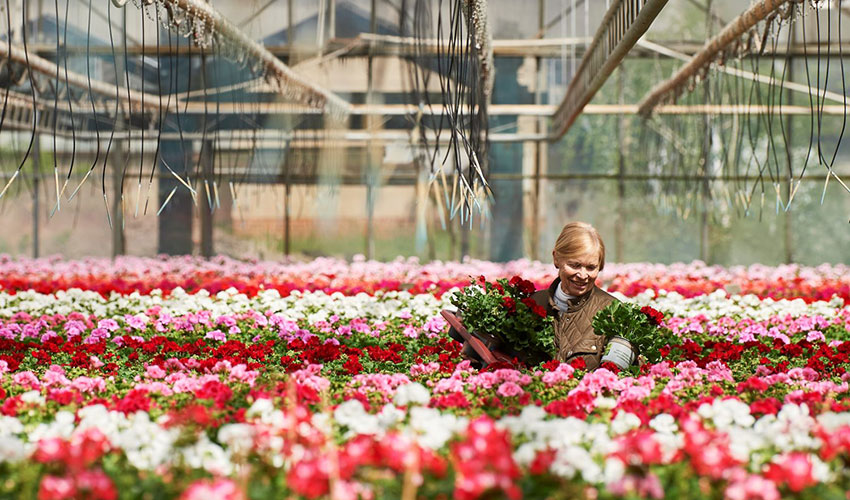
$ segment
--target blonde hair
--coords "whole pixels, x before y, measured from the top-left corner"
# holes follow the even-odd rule
[[[553,254],[562,259],[569,259],[580,255],[592,250],[598,250],[599,256],[599,270],[604,269],[605,257],[605,246],[601,237],[597,231],[592,225],[582,222],[571,222],[565,225],[555,243]]]

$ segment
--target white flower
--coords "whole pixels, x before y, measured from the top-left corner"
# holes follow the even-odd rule
[[[24,428],[22,423],[15,417],[0,415],[0,437],[9,436],[16,434],[20,434],[24,432]]]
[[[450,414],[442,414],[436,409],[416,406],[411,409],[408,431],[420,445],[435,450],[442,448],[449,439],[454,435],[465,430],[467,425],[467,419]]]
[[[678,431],[678,426],[675,419],[671,414],[661,413],[649,421],[649,426],[657,432],[665,434],[671,434]]]
[[[218,441],[227,446],[228,451],[232,454],[245,456],[253,449],[254,435],[254,428],[251,424],[237,423],[232,424],[226,424],[220,427],[217,435]]]
[[[25,442],[17,437],[9,435],[0,435],[0,464],[8,462],[18,462],[23,460],[30,456],[34,449],[34,445]]]
[[[245,413],[246,418],[262,417],[271,413],[275,409],[271,400],[267,398],[259,398],[252,403],[251,407],[248,408]]]
[[[406,413],[391,404],[386,404],[377,416],[379,425],[382,430],[385,430],[394,426],[405,419]]]
[[[602,481],[607,485],[612,484],[622,479],[625,474],[625,466],[622,461],[616,458],[607,458],[604,463],[603,476]]]
[[[33,390],[21,394],[21,401],[25,403],[32,404],[45,404],[45,398],[39,391]]]
[[[186,464],[195,469],[202,469],[214,475],[227,476],[233,472],[233,465],[224,449],[220,446],[212,442],[207,437],[203,432],[196,443],[190,446],[181,449],[182,459]]]
[[[618,413],[616,417],[611,422],[611,431],[616,435],[623,434],[632,429],[640,427],[641,421],[639,417],[632,413],[623,411]]]
[[[358,434],[377,434],[382,430],[377,416],[367,413],[359,400],[351,399],[338,405],[333,414],[335,422],[340,425],[348,428],[346,436],[350,437]]]
[[[430,400],[431,395],[429,390],[421,384],[416,382],[411,382],[398,387],[394,396],[393,402],[399,406],[406,406],[414,404],[418,404],[423,405],[427,404]]]

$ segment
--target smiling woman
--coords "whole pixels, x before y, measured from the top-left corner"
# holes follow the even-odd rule
[[[565,225],[553,248],[553,264],[558,270],[558,276],[547,289],[536,292],[533,297],[536,302],[545,308],[554,321],[554,336],[558,360],[568,362],[581,357],[589,370],[599,366],[605,345],[605,338],[595,333],[592,326],[594,314],[616,299],[596,286],[595,281],[605,262],[605,247],[601,237],[592,225],[581,222],[572,222]]]

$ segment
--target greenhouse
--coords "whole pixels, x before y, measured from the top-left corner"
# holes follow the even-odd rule
[[[0,464],[0,498],[77,499],[383,499],[846,498],[850,485],[850,155],[848,123],[850,3],[842,0],[74,0],[0,0]]]

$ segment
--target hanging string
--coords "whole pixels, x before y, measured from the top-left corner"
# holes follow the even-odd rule
[[[73,200],[80,188],[94,170],[100,158],[101,152],[101,144],[99,118],[96,106],[92,87],[91,72],[91,54],[90,54],[92,23],[92,10],[93,12],[92,2],[89,3],[87,22],[86,53],[86,68],[89,97],[92,109],[93,125],[95,129],[96,141],[96,150],[95,157],[89,169],[78,186],[69,197],[69,201]]]
[[[38,112],[36,92],[36,87],[32,71],[28,70],[30,68],[26,26],[28,17],[27,18],[26,2],[23,2],[21,10],[22,14],[22,37],[26,66],[29,75],[32,104],[32,128],[30,141],[24,156],[14,174],[8,181],[0,193],[0,199],[2,199],[9,187],[19,175],[23,168],[32,151],[36,135],[37,128]],[[6,7],[7,15],[10,16],[10,9],[9,0],[6,0]],[[9,32],[11,35],[11,22],[7,16],[7,21],[9,26]],[[38,172],[33,171],[36,176]]]

